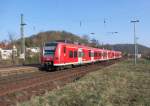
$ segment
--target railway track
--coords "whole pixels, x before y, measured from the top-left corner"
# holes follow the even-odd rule
[[[17,65],[0,65],[0,69],[3,68],[14,68],[18,67],[29,66],[36,67],[40,65],[41,64],[22,64],[24,65],[19,64]],[[0,62],[0,64],[1,64],[1,63]]]
[[[31,66],[16,66],[4,67],[2,68],[1,66],[0,71],[0,77],[12,75],[26,73],[34,72],[38,70],[38,65],[33,65],[35,66],[29,65]]]
[[[0,104],[3,104],[3,106],[13,104],[15,105],[16,101],[20,101],[18,102],[24,101],[30,99],[31,96],[36,95],[40,95],[45,93],[47,89],[48,90],[52,90],[51,89],[59,87],[69,82],[71,82],[79,78],[92,71],[100,69],[115,63],[117,61],[113,61],[109,62],[104,62],[91,65],[88,65],[74,68],[70,69],[66,69],[62,71],[50,72],[37,72],[19,75],[16,78],[15,75],[13,79],[10,77],[6,77],[2,79],[0,79]]]

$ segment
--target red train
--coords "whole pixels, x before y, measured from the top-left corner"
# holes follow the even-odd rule
[[[99,61],[104,61],[113,59],[117,59],[122,57],[122,53],[118,51],[108,50],[103,49],[95,48],[90,47],[81,45],[67,43],[61,42],[48,42],[50,43],[46,43],[42,49],[41,62],[42,66],[48,69],[54,67],[59,67],[69,65],[78,65],[82,64],[91,63]]]

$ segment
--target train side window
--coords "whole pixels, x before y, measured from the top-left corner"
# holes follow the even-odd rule
[[[103,54],[104,57],[107,57],[107,53],[105,51]]]
[[[89,57],[91,57],[91,51],[89,51]]]
[[[94,57],[97,57],[97,52],[94,52]]]
[[[95,58],[96,54],[94,51],[94,56]]]
[[[62,52],[66,53],[66,47],[65,46],[63,50],[65,50]]]
[[[69,57],[72,58],[73,58],[73,51],[69,51]]]
[[[100,58],[102,55],[101,51],[99,54]]]
[[[78,57],[77,56],[77,51],[74,51],[74,58]]]

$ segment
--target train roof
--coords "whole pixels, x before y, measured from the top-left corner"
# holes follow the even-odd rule
[[[64,45],[77,46],[78,47],[91,49],[98,50],[98,51],[100,50],[107,51],[116,52],[120,53],[118,52],[122,53],[119,51],[111,50],[99,48],[90,47],[85,45],[81,45],[70,42],[65,42],[61,40],[57,41],[54,41],[45,43],[45,46],[48,45],[46,46],[51,45],[55,46],[59,44],[60,45]]]

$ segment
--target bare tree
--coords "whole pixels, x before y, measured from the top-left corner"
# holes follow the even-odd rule
[[[13,46],[15,42],[16,38],[15,34],[16,36],[16,34],[8,32],[9,41],[11,44]]]
[[[12,63],[15,64],[16,62],[16,58],[15,60],[16,54],[15,56],[16,52],[15,54],[16,51],[14,50],[15,48],[14,49],[15,45],[15,40],[16,42],[15,34],[13,33],[8,32],[9,42],[9,44],[12,50]]]

